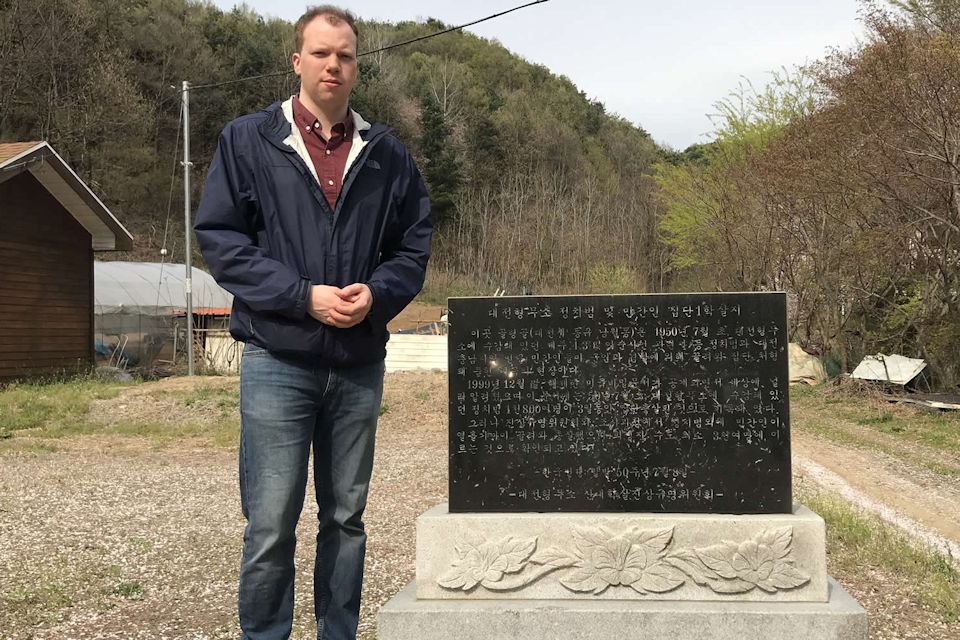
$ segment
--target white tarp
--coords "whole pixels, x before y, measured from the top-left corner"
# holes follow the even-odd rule
[[[905,385],[912,380],[927,366],[924,360],[908,358],[900,355],[890,355],[878,354],[866,356],[852,373],[850,377],[858,379],[887,382],[899,385]]]
[[[828,379],[824,366],[816,356],[806,353],[797,343],[790,343],[788,347],[789,371],[790,384],[804,383],[812,385],[820,384]]]
[[[133,262],[107,262],[95,261],[94,266],[94,294],[95,314],[126,314],[167,316],[186,309],[186,267],[182,264],[141,263]],[[232,295],[220,287],[210,275],[196,268],[192,268],[193,308],[198,311],[228,310],[220,312],[228,315],[232,302]]]

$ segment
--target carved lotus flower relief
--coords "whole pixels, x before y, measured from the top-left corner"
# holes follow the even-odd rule
[[[796,588],[808,582],[810,578],[795,567],[791,556],[792,528],[784,528],[764,532],[756,538],[739,544],[726,542],[696,551],[700,566],[708,570],[696,573],[690,577],[704,580],[716,591],[722,593],[742,593],[758,588],[769,593],[775,593],[779,590]]]
[[[506,574],[513,574],[521,571],[536,548],[536,538],[522,539],[509,537],[497,542],[485,542],[474,545],[468,542],[454,548],[459,558],[453,564],[451,569],[440,582],[441,586],[450,589],[461,589],[468,591],[480,584],[488,588],[495,588],[503,579]]]
[[[455,547],[457,558],[438,582],[443,588],[470,591],[478,586],[495,591],[518,590],[554,572],[561,571],[558,582],[569,591],[598,595],[612,587],[628,587],[641,594],[670,592],[689,581],[722,594],[745,593],[757,588],[769,593],[796,588],[809,582],[809,577],[795,567],[791,553],[792,527],[770,530],[742,543],[726,542],[703,548],[671,550],[674,528],[645,530],[635,527],[619,534],[603,527],[574,529],[573,549],[568,551],[555,546],[537,551],[538,539],[508,537],[498,541],[465,542]]]
[[[575,548],[573,570],[559,579],[561,584],[572,591],[599,594],[612,586],[628,586],[641,593],[652,592],[662,593],[679,587],[685,581],[677,570],[663,563],[664,550],[671,541],[673,529],[646,531],[634,528],[618,536],[603,527],[594,529],[578,529],[574,530]]]

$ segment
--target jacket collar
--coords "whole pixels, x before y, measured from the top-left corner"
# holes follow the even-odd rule
[[[260,131],[271,143],[282,151],[296,153],[303,161],[316,181],[318,178],[316,170],[298,127],[294,126],[292,97],[281,103],[275,103],[266,109],[267,117],[260,125]],[[353,140],[344,171],[344,176],[357,159],[365,146],[375,137],[388,130],[384,125],[368,123],[356,111],[349,109],[354,122]]]

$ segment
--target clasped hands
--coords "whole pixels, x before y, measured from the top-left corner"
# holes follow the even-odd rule
[[[308,314],[317,320],[327,325],[338,328],[348,328],[359,324],[367,315],[371,308],[373,300],[371,291],[367,285],[360,283],[355,283],[342,288],[326,285],[312,285],[309,295]]]

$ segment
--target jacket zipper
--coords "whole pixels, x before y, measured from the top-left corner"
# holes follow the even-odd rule
[[[336,259],[339,263],[340,257],[339,253],[335,252],[335,231],[336,223],[340,213],[342,204],[360,169],[365,163],[373,148],[389,131],[382,131],[368,141],[364,148],[355,160],[344,179],[334,207],[333,214],[329,219],[330,228],[329,241],[329,249],[326,256],[336,256]]]
[[[370,155],[372,149],[390,130],[386,130],[380,132],[367,143],[348,171],[342,182],[342,186],[335,204],[333,214],[335,220],[340,211],[341,204],[353,182],[360,167],[366,162],[366,158]]]

